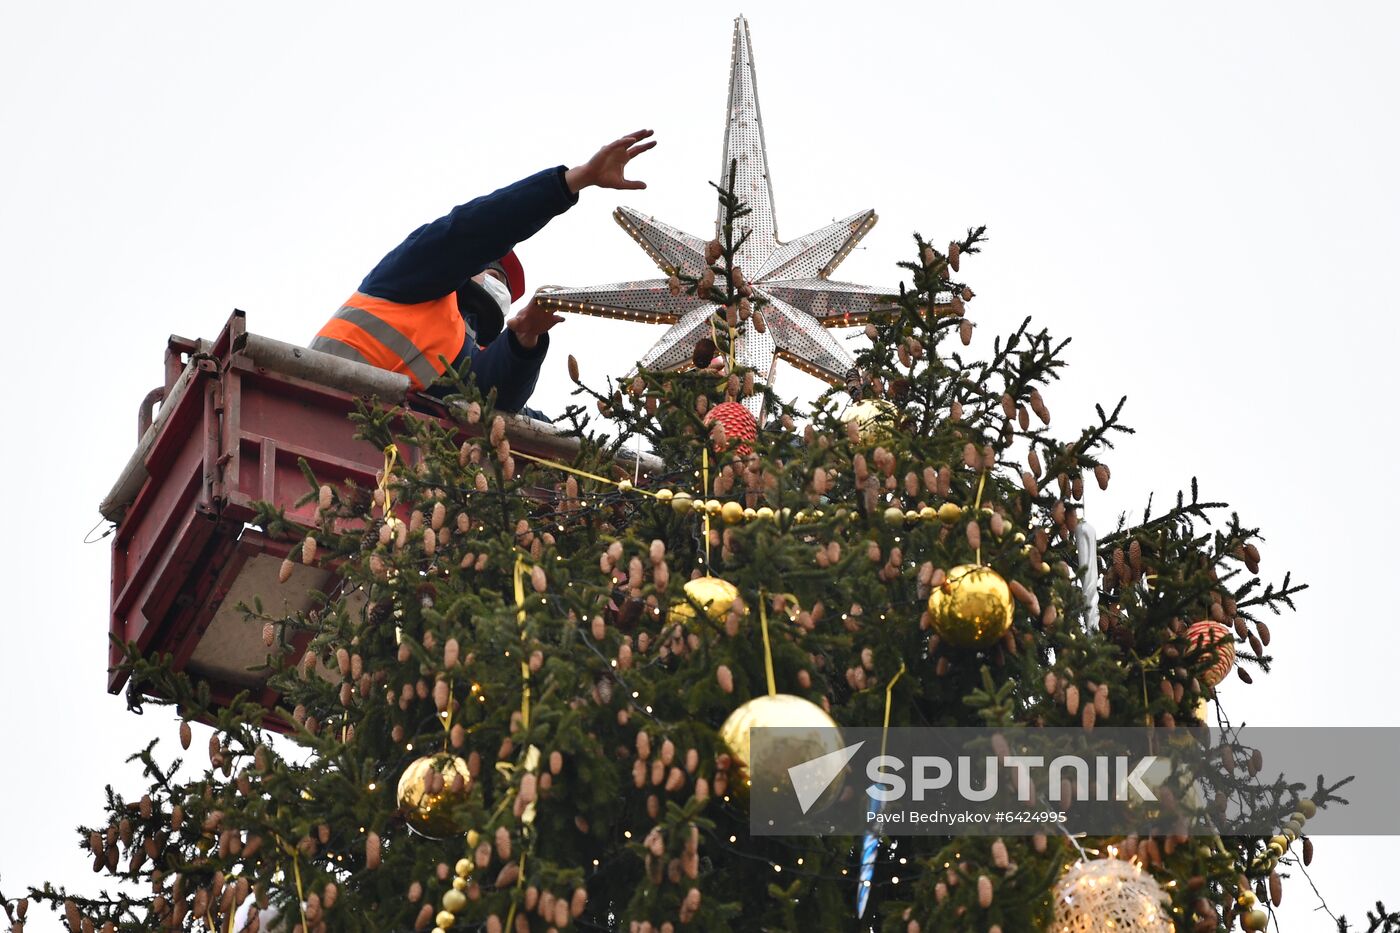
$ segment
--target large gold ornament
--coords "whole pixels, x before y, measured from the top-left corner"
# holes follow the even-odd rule
[[[868,446],[878,444],[894,435],[898,419],[898,410],[892,403],[883,399],[865,399],[853,403],[844,410],[840,417],[843,424],[856,423],[861,444]]]
[[[456,821],[453,810],[466,801],[473,783],[466,762],[461,758],[444,752],[419,758],[410,764],[398,782],[397,799],[411,829],[428,838],[443,839],[463,834],[469,827]]]
[[[1054,920],[1051,929],[1061,933],[1171,933],[1176,928],[1171,918],[1171,900],[1157,881],[1134,862],[1110,858],[1080,861],[1063,875],[1054,890]]]
[[[672,622],[687,622],[695,619],[695,611],[690,599],[705,608],[706,614],[713,621],[722,623],[739,595],[737,588],[730,582],[716,577],[704,576],[687,581],[684,585],[684,591],[688,599],[677,600],[671,607],[667,619]]]
[[[800,697],[784,694],[761,696],[750,700],[733,711],[721,726],[719,735],[734,756],[731,787],[744,792],[755,782],[781,793],[791,784],[789,768],[842,749],[844,744],[837,724],[820,706]],[[764,745],[765,752],[756,772],[750,772],[751,730],[756,727],[782,727],[804,731]],[[819,809],[832,802],[839,793],[843,782],[835,779],[810,809]]]
[[[984,648],[996,642],[1009,628],[1013,619],[1014,603],[1008,586],[1001,576],[989,567],[980,565],[959,565],[949,571],[944,582],[933,590],[927,603],[934,629],[945,642],[956,647],[969,648]]]

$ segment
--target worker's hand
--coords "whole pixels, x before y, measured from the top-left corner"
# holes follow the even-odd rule
[[[655,140],[642,142],[653,135],[653,130],[640,130],[605,145],[583,165],[572,168],[566,172],[565,179],[571,191],[575,193],[586,187],[593,186],[616,189],[633,190],[646,189],[646,184],[640,181],[630,180],[625,177],[626,166],[634,157],[656,146]]]
[[[506,326],[511,330],[522,347],[526,349],[536,348],[540,336],[565,319],[541,306],[533,297],[530,302],[515,315],[507,321]]]

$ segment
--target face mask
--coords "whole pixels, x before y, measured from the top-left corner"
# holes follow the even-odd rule
[[[511,300],[509,287],[493,275],[487,274],[480,283],[482,287],[500,307],[503,316],[508,316],[510,312]]]

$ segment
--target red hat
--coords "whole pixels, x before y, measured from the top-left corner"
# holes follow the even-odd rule
[[[525,292],[525,279],[523,267],[513,250],[502,256],[499,262],[505,274],[512,302],[519,300]]]

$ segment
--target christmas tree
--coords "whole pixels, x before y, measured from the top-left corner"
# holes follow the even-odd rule
[[[1079,523],[1085,483],[1107,486],[1123,401],[1064,438],[1052,434],[1049,401],[1066,343],[1024,321],[975,360],[963,263],[985,245],[981,227],[939,249],[919,236],[898,288],[872,312],[848,383],[800,407],[782,400],[743,359],[743,342],[765,334],[768,306],[737,262],[750,231],[732,172],[718,188],[722,222],[701,269],[674,269],[668,287],[716,305],[686,371],[640,369],[603,387],[577,386],[600,415],[574,404],[562,419],[583,442],[573,462],[546,462],[511,449],[503,418],[463,372],[446,423],[367,405],[347,427],[386,450],[378,488],[332,487],[306,475],[319,524],[301,529],[269,506],[259,518],[267,534],[297,539],[292,560],[335,568],[340,584],[311,611],[287,617],[245,607],[262,631],[281,704],[272,712],[248,701],[213,709],[206,689],[157,658],[128,657],[132,678],[179,711],[179,740],[189,748],[192,719],[213,724],[206,765],[183,777],[159,738],[139,752],[149,786],[108,794],[105,817],[79,831],[97,869],[125,882],[97,897],[46,884],[28,895],[62,913],[70,929],[531,930],[976,930],[1095,929],[1084,910],[1117,911],[1118,929],[1263,929],[1281,890],[1280,866],[1312,854],[1300,828],[1328,793],[1283,808],[1276,836],[1211,838],[1173,833],[1074,839],[1052,828],[1024,837],[761,836],[749,831],[749,729],[776,725],[1172,727],[1201,722],[1223,677],[1268,669],[1269,615],[1290,607],[1300,584],[1261,581],[1257,530],[1195,489],[1094,541]],[[643,475],[616,466],[641,438],[664,466]],[[1245,761],[1232,792],[1280,800]],[[5,907],[22,930],[24,901]]]

